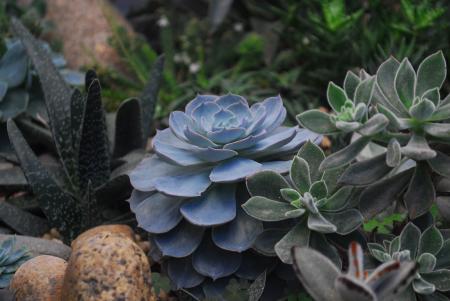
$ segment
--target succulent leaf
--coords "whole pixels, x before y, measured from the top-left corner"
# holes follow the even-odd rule
[[[344,90],[343,89],[332,82],[330,82],[328,86],[327,93],[327,99],[329,104],[333,110],[337,113],[341,112],[342,107],[343,107],[347,100],[348,99],[346,94]]]
[[[316,133],[323,134],[332,134],[338,132],[338,130],[335,125],[330,119],[330,115],[321,111],[317,110],[310,110],[300,114],[296,117],[299,124],[308,129]]]
[[[424,59],[420,65],[417,72],[417,76],[416,95],[421,96],[428,90],[431,89],[436,88],[440,89],[446,77],[446,64],[444,56],[441,50]]]
[[[395,76],[395,90],[399,98],[402,102],[405,107],[409,109],[412,106],[415,96],[416,74],[411,64],[406,57],[401,63],[399,67]]]

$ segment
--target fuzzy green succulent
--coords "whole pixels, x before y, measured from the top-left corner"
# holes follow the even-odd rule
[[[318,238],[322,243],[315,246],[325,252],[333,253],[333,248],[328,244],[324,234],[336,233],[344,236],[357,229],[362,223],[363,218],[359,212],[351,206],[352,187],[347,186],[341,187],[337,186],[337,179],[342,172],[342,168],[338,169],[319,171],[319,166],[325,159],[325,155],[320,147],[309,141],[302,146],[302,147],[294,158],[290,170],[288,179],[272,171],[263,171],[247,178],[247,187],[252,197],[242,206],[246,213],[259,220],[266,222],[277,222],[289,220],[294,222],[292,228],[288,228],[285,234],[274,246],[275,251],[282,261],[286,263],[291,263],[290,249],[294,246],[306,246],[313,245]]]
[[[13,276],[16,271],[20,266],[22,264],[30,258],[28,251],[24,248],[14,250],[15,241],[15,237],[11,238],[7,239],[0,245],[0,289],[7,288]]]
[[[450,262],[449,258],[450,246],[450,239],[445,240],[439,230],[433,225],[422,232],[417,226],[412,223],[408,223],[399,235],[391,240],[383,240],[383,244],[373,243],[368,243],[368,245],[371,255],[380,262],[385,262],[393,260],[404,261],[414,261],[418,263],[419,268],[412,283],[404,293],[398,300],[429,300],[426,296],[431,296],[438,300],[450,300],[449,298],[440,293],[450,291]]]
[[[299,123],[313,131],[326,134],[343,133],[352,133],[354,138],[351,144],[326,158],[319,167],[320,170],[342,166],[352,162],[369,146],[378,146],[380,152],[370,155],[368,159],[354,163],[339,179],[340,183],[348,185],[368,186],[361,194],[360,210],[367,219],[372,217],[391,205],[395,199],[402,200],[407,209],[410,218],[416,218],[428,212],[436,197],[436,188],[431,175],[450,177],[450,157],[442,150],[450,140],[450,95],[442,99],[440,90],[446,77],[446,64],[442,52],[437,52],[424,59],[416,72],[407,58],[400,62],[392,57],[382,63],[374,77],[364,72],[359,77],[349,71],[342,88],[330,82],[328,93],[328,101],[334,112],[329,114],[314,110],[304,112],[297,116]]]

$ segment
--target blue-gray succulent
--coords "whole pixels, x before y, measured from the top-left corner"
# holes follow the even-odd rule
[[[251,176],[247,179],[247,187],[252,196],[243,206],[244,210],[251,216],[259,220],[266,222],[265,229],[259,240],[264,241],[267,234],[275,230],[279,233],[283,227],[273,222],[290,221],[283,234],[278,239],[273,241],[273,249],[281,260],[286,263],[291,263],[291,247],[296,246],[306,247],[310,246],[328,254],[340,265],[339,256],[332,246],[328,244],[325,234],[336,233],[340,235],[345,235],[357,229],[362,223],[363,219],[358,210],[352,208],[352,187],[348,186],[341,187],[337,185],[337,179],[344,169],[336,169],[320,172],[318,168],[326,157],[320,147],[308,141],[301,148],[293,160],[290,170],[289,177],[285,177],[272,171],[263,171]]]
[[[428,228],[422,233],[419,228],[412,223],[408,223],[399,235],[391,240],[384,240],[383,244],[373,243],[368,244],[370,252],[374,258],[381,262],[386,262],[391,260],[408,261],[414,261],[418,263],[419,268],[412,283],[404,293],[398,297],[398,300],[412,301],[417,300],[450,300],[448,297],[444,296],[441,292],[445,292],[450,291],[450,261],[449,257],[450,249],[450,239],[445,240],[439,230],[433,225]]]
[[[186,105],[185,112],[177,111],[170,113],[169,128],[157,132],[153,140],[153,154],[142,162],[130,175],[131,183],[135,189],[130,200],[131,209],[135,214],[140,227],[151,233],[153,244],[163,257],[168,274],[177,288],[190,288],[199,285],[208,277],[214,280],[235,274],[254,280],[263,270],[263,266],[253,265],[257,269],[249,274],[243,271],[249,266],[242,258],[249,256],[254,241],[263,229],[263,223],[245,214],[240,205],[248,198],[242,183],[247,176],[262,170],[270,170],[282,173],[288,172],[291,162],[284,157],[295,153],[306,140],[319,141],[321,136],[297,127],[282,127],[287,112],[279,96],[269,98],[250,106],[242,96],[229,94],[224,96],[199,95]]]

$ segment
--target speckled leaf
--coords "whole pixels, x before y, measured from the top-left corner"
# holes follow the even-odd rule
[[[75,168],[75,155],[72,146],[71,117],[70,119],[71,90],[53,64],[49,53],[42,46],[17,19],[11,19],[11,26],[13,33],[20,38],[28,53],[38,74],[43,90],[48,113],[50,120],[50,124],[55,140],[58,152],[63,162],[68,175],[73,174]]]
[[[32,214],[15,206],[4,201],[0,201],[0,220],[11,228],[18,233],[23,235],[34,236],[40,236],[49,231],[50,227],[45,219]]]
[[[145,142],[149,138],[157,101],[159,91],[161,82],[163,77],[164,61],[164,55],[160,55],[155,61],[151,71],[149,81],[147,85],[144,89],[140,98],[142,107],[142,126],[143,138]]]
[[[100,84],[98,80],[94,78],[88,90],[87,101],[85,109],[79,153],[79,163],[80,183],[82,188],[86,189],[88,181],[92,181],[92,187],[97,188],[108,181],[110,174],[110,160],[109,145],[104,112],[101,99],[100,90]]]
[[[55,181],[37,158],[23,137],[20,131],[12,120],[8,120],[8,134],[15,150],[28,181],[38,201],[41,208],[49,220],[50,225],[59,229],[64,238],[70,240],[74,238],[80,232],[81,222],[81,218],[80,209],[73,197],[59,187]]]
[[[3,191],[12,191],[25,190],[28,188],[28,184],[26,179],[20,167],[11,167],[13,168],[1,169],[0,170],[0,189]]]
[[[123,156],[136,149],[144,147],[142,128],[142,118],[141,105],[139,100],[135,98],[131,98],[123,101],[117,112],[116,119],[114,146],[113,157],[117,158]]]

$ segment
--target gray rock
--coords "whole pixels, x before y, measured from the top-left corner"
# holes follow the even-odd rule
[[[18,249],[25,247],[30,252],[33,257],[40,255],[49,255],[58,257],[63,259],[67,261],[71,253],[71,248],[61,242],[52,241],[33,237],[16,235],[16,239],[15,248]],[[15,235],[0,234],[0,244],[4,241],[14,236]]]

